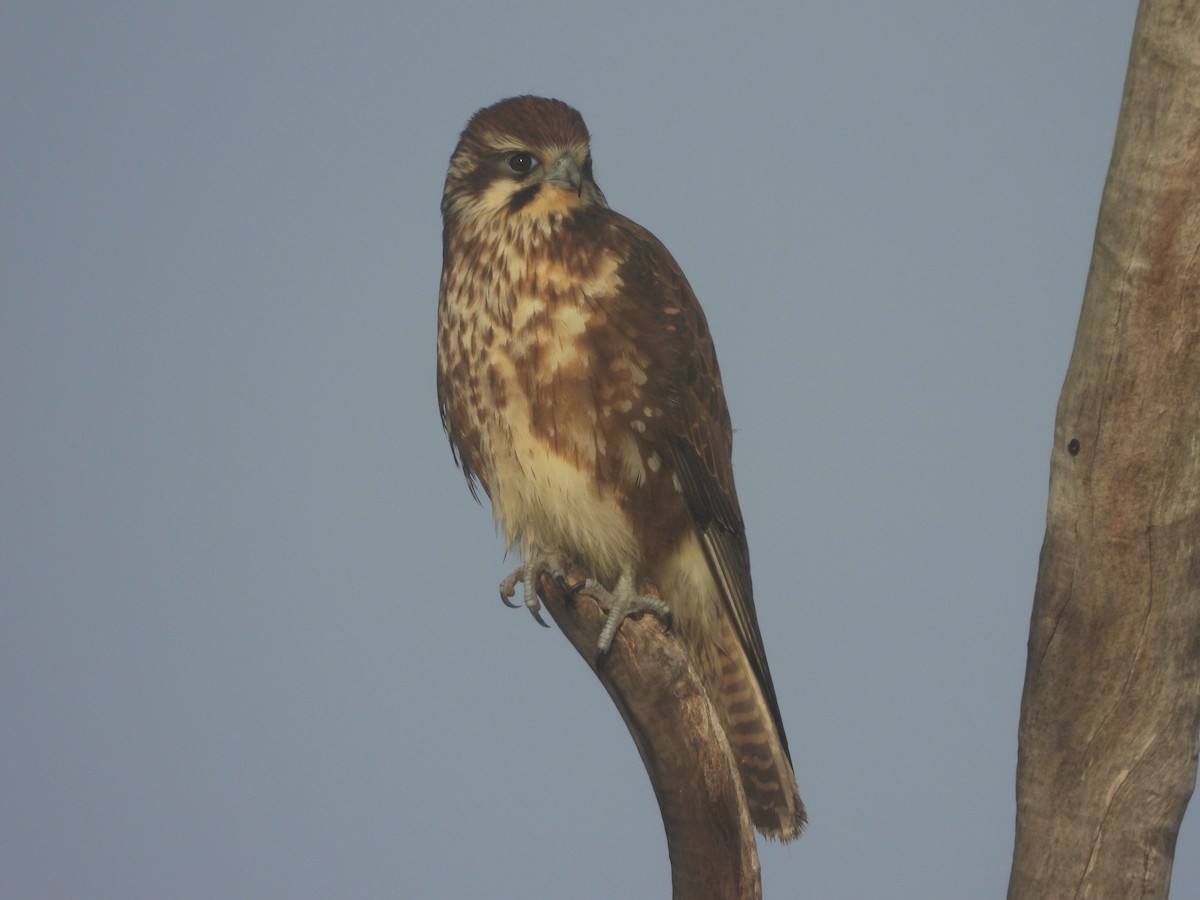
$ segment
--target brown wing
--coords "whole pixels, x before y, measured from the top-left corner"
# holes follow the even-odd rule
[[[657,306],[657,332],[643,336],[658,345],[662,379],[661,386],[668,407],[665,440],[669,465],[681,481],[683,495],[728,616],[759,681],[784,748],[790,755],[754,606],[748,548],[732,471],[732,430],[715,351],[703,311],[684,274],[669,252],[649,231],[612,212],[631,247],[626,268],[639,269],[626,284],[650,283],[655,287],[639,301]]]
[[[485,375],[478,370],[485,364],[477,349],[478,343],[472,340],[473,330],[480,326],[474,319],[473,310],[464,306],[462,296],[447,289],[451,282],[468,280],[471,275],[464,247],[455,245],[455,239],[447,228],[443,236],[443,266],[439,296],[437,331],[437,398],[440,417],[450,443],[453,457],[463,472],[473,497],[479,502],[478,487],[490,497],[490,489],[483,476],[484,469],[478,428],[468,411],[472,398],[478,394],[477,380]]]

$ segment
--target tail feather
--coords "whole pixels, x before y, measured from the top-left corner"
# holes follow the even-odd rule
[[[723,620],[715,650],[715,671],[710,672],[710,697],[717,708],[728,740],[736,760],[754,826],[766,836],[787,842],[799,836],[806,822],[806,817],[783,734],[776,724],[763,689],[729,623]]]

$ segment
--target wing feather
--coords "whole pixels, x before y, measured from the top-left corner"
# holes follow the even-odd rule
[[[657,306],[657,327],[644,337],[659,344],[664,387],[670,412],[666,423],[668,463],[680,480],[685,501],[727,614],[758,679],[785,751],[790,756],[754,605],[748,548],[732,470],[732,428],[714,347],[702,308],[682,271],[665,247],[648,231],[621,216],[633,253],[630,264],[643,269],[635,283],[648,276],[655,288],[639,300]]]

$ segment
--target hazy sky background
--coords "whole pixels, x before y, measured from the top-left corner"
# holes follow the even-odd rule
[[[552,94],[580,108],[593,132],[597,178],[614,207],[657,233],[683,266],[710,316],[737,433],[734,463],[753,556],[759,612],[811,826],[798,844],[760,846],[768,898],[977,898],[1003,896],[1011,857],[1017,720],[1030,607],[1043,528],[1053,415],[1074,335],[1129,50],[1135,2],[749,4],[509,3],[5,4],[0,14],[0,806],[0,896],[18,898],[667,897],[670,877],[658,811],[637,753],[612,704],[561,635],[500,604],[495,585],[514,563],[454,467],[435,411],[434,342],[443,171],[461,128],[475,109],[516,93]],[[1200,896],[1200,835],[1194,810],[1178,844],[1175,896]]]

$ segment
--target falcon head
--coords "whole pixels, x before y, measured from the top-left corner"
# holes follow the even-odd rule
[[[477,112],[468,123],[451,158],[442,201],[443,218],[448,227],[453,223],[481,225],[505,218],[544,219],[589,206],[607,207],[605,197],[593,179],[588,130],[579,112],[561,101],[531,96],[521,96],[500,101]]]

